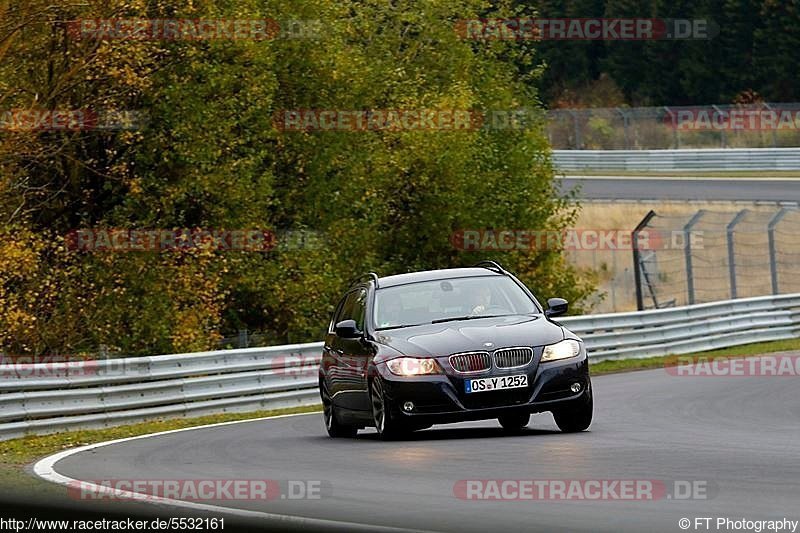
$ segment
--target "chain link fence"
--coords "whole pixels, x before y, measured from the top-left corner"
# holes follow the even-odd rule
[[[689,215],[663,216],[651,211],[634,232],[634,236],[658,234],[670,239],[656,249],[641,249],[635,246],[633,253],[638,309],[661,308],[737,298],[800,292],[800,210],[793,208],[781,208],[770,212],[758,212],[748,209],[731,212],[699,210]]]
[[[800,103],[763,103],[752,105],[719,105],[688,107],[662,107],[564,109],[552,110],[547,113],[547,132],[552,148],[556,150],[612,150],[706,148],[743,148],[800,147]]]

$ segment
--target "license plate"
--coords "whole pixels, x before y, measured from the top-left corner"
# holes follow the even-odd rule
[[[465,387],[466,393],[482,392],[487,391],[520,388],[527,387],[528,383],[528,375],[514,375],[512,376],[505,376],[488,378],[468,379],[465,382]]]

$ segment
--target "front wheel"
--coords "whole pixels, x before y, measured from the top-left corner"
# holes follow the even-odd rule
[[[333,438],[351,438],[356,436],[358,428],[340,423],[337,415],[336,410],[324,381],[320,383],[321,396],[323,407],[323,415],[326,428],[328,435]]]
[[[385,400],[385,396],[380,378],[376,378],[371,382],[370,389],[370,397],[374,424],[380,438],[384,440],[390,440],[398,438],[402,436],[407,432],[407,428],[393,416]]]
[[[579,400],[553,412],[554,419],[558,427],[564,432],[580,432],[585,430],[590,426],[593,416],[593,397],[590,389],[588,398]]]

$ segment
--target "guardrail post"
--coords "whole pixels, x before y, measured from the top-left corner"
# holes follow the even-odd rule
[[[771,128],[772,147],[775,148],[777,147],[777,141],[776,128]],[[773,111],[772,107],[767,103],[766,102],[762,104],[764,108],[771,112]]]
[[[630,149],[629,132],[629,115],[623,110],[619,108],[615,108],[615,111],[622,117],[623,123],[623,128],[625,148],[626,150]]]
[[[768,222],[768,240],[769,250],[770,266],[772,286],[772,293],[775,295],[779,294],[779,285],[777,267],[776,250],[774,234],[775,228],[790,210],[787,208],[783,208]]]
[[[680,146],[680,134],[678,125],[677,118],[670,108],[664,105],[664,109],[671,118],[672,129],[673,131],[674,148],[679,150]]]
[[[635,282],[637,306],[637,310],[644,310],[642,282],[641,254],[639,248],[639,233],[648,225],[652,218],[656,216],[655,211],[650,210],[632,232],[632,238],[633,258]]]
[[[577,113],[573,110],[568,110],[569,114],[572,116],[574,125],[575,141],[575,149],[579,150],[582,149],[582,144],[580,128]]]
[[[725,127],[720,129],[720,134],[721,148],[725,148],[727,144],[727,140],[725,131]],[[723,116],[723,111],[716,105],[712,105],[713,109],[721,116]],[[730,121],[730,113],[728,117]]]
[[[735,227],[746,215],[749,211],[748,209],[744,209],[739,212],[727,226],[726,230],[727,234],[727,246],[729,266],[730,286],[730,292],[732,300],[737,298],[737,287],[735,267],[734,234]]]
[[[693,228],[700,220],[706,212],[705,210],[699,210],[684,227],[684,245],[687,281],[688,304],[691,305],[695,303],[695,292],[693,274],[691,243],[691,232]]]

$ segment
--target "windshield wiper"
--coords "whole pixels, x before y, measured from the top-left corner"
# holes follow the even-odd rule
[[[505,316],[511,316],[509,315],[470,315],[466,316],[454,317],[449,318],[439,319],[434,320],[430,323],[434,324],[453,321],[469,320],[487,318],[495,318]]]
[[[404,328],[415,327],[423,325],[425,325],[425,323],[421,323],[423,324],[412,324],[400,325],[396,325],[381,327],[376,328],[377,331],[387,330],[394,329],[400,329]]]

